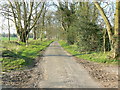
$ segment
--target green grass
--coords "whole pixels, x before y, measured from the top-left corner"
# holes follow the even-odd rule
[[[9,40],[8,37],[2,37],[2,40],[6,40],[4,41]],[[10,41],[11,40],[17,40],[17,38],[15,37],[10,37]]]
[[[102,52],[93,52],[89,53],[85,52],[79,52],[78,49],[77,45],[69,45],[64,41],[59,41],[59,42],[63,48],[74,56],[78,57],[79,58],[91,61],[102,63],[115,64],[119,63],[118,62],[118,60],[112,59],[108,59],[108,56],[109,52],[104,53]]]
[[[30,67],[34,66],[35,62],[35,58],[40,55],[41,55],[40,52],[41,51],[45,49],[52,41],[44,41],[42,42],[38,40],[33,41],[32,39],[28,44],[26,47],[25,44],[20,42],[10,42],[4,41],[3,44],[4,47],[2,51],[2,57],[4,57],[0,59],[0,60],[2,63],[2,70],[6,72],[6,71],[17,70],[21,70],[26,68],[30,68]]]
[[[8,37],[2,37],[2,39],[0,40],[4,41],[8,41],[9,40]],[[17,37],[10,37],[10,39],[11,41],[16,40],[18,40]],[[33,40],[33,38],[29,38],[29,40]]]

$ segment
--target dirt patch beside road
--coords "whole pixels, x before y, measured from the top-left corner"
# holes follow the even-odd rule
[[[89,70],[89,74],[102,84],[104,87],[109,88],[118,88],[118,66],[116,65],[110,65],[102,64],[94,62],[81,59],[77,58],[75,58],[78,63],[82,64],[83,67],[87,69],[88,72]]]
[[[41,78],[42,80],[42,76],[41,65],[40,66],[41,60],[42,59],[40,56],[36,58],[36,62],[35,66],[30,69],[19,71],[14,71],[9,73],[9,71],[7,74],[7,72],[2,75],[2,84],[3,88],[10,88],[8,87],[13,88],[37,88],[37,83],[38,83]]]

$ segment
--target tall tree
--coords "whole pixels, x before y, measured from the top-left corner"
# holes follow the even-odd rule
[[[112,51],[113,49],[113,37],[112,28],[111,24],[106,15],[103,9],[98,2],[95,1],[94,3],[96,7],[97,7],[100,12],[101,16],[103,17],[104,21],[106,24],[107,31],[109,38],[109,39],[111,46]]]
[[[112,57],[117,58],[119,58],[120,60],[120,1],[118,0],[116,0],[116,7],[115,18],[115,22],[114,26],[115,24],[114,29],[115,30],[114,37],[114,41],[115,39],[114,44],[114,56]]]
[[[18,36],[20,41],[25,42],[27,41],[29,32],[34,28],[36,24],[42,13],[42,11],[44,7],[45,2],[41,3],[39,3],[36,7],[34,6],[34,2],[28,2],[30,3],[26,2],[22,1],[24,2],[13,2],[9,1],[10,7],[11,8],[14,19],[15,24]],[[36,16],[35,14],[34,16],[34,8],[37,8],[40,6],[41,4],[41,8]],[[33,19],[35,20],[32,20]]]
[[[10,42],[10,21],[9,14],[8,15],[8,39]],[[9,8],[8,7],[8,12],[9,12]]]
[[[69,30],[70,28],[70,27],[74,21],[75,19],[75,3],[65,2],[59,2],[59,5],[56,7],[58,7],[58,11],[59,15],[60,19],[59,17],[63,30],[64,33],[63,34],[67,37],[65,37],[68,43],[70,44],[74,44],[74,33],[73,35],[74,31]]]
[[[111,50],[113,54],[109,56],[113,57],[111,58],[116,58],[120,57],[120,1],[118,0],[116,0],[116,5],[115,18],[114,29],[114,33],[112,33],[112,28],[111,24],[106,15],[103,9],[98,2],[95,1],[94,3],[100,12],[101,16],[103,17],[104,21],[106,24],[107,31],[109,38],[111,46]]]

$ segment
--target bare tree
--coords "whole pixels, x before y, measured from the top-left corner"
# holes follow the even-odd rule
[[[10,7],[14,18],[14,22],[16,27],[17,33],[20,41],[25,42],[27,41],[29,32],[34,28],[42,13],[44,6],[45,2],[41,3],[43,2],[41,2],[37,5],[35,7],[34,2],[23,2],[25,1],[21,2],[13,2],[9,1]],[[36,14],[34,13],[35,9],[35,8],[39,8],[39,12]]]

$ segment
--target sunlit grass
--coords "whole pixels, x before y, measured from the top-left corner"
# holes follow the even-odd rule
[[[38,40],[34,40],[36,41],[32,41],[28,42],[28,43],[27,47],[24,43],[18,42],[6,42],[8,41],[3,42],[3,46],[2,55],[3,59],[2,57],[0,60],[2,63],[2,70],[4,71],[19,70],[26,68],[28,68],[34,65],[35,61],[35,58],[39,55],[41,55],[40,51],[44,50],[52,41],[44,41],[42,42]]]
[[[106,63],[117,64],[118,62],[118,60],[112,59],[108,59],[108,56],[109,52],[104,53],[102,52],[90,52],[92,53],[84,52],[80,52],[77,46],[78,45],[69,45],[64,41],[59,41],[59,42],[63,48],[74,56],[78,57],[79,58],[92,61],[102,63]]]
[[[1,37],[2,41],[7,40],[8,42],[9,38],[7,37],[2,37],[2,39]],[[10,37],[10,40],[17,40],[17,37]]]
[[[7,41],[10,39],[8,37],[1,37],[1,40],[3,41]],[[10,37],[11,42],[12,41],[18,40],[18,38],[16,37]],[[33,38],[29,38],[29,40],[33,40]]]

